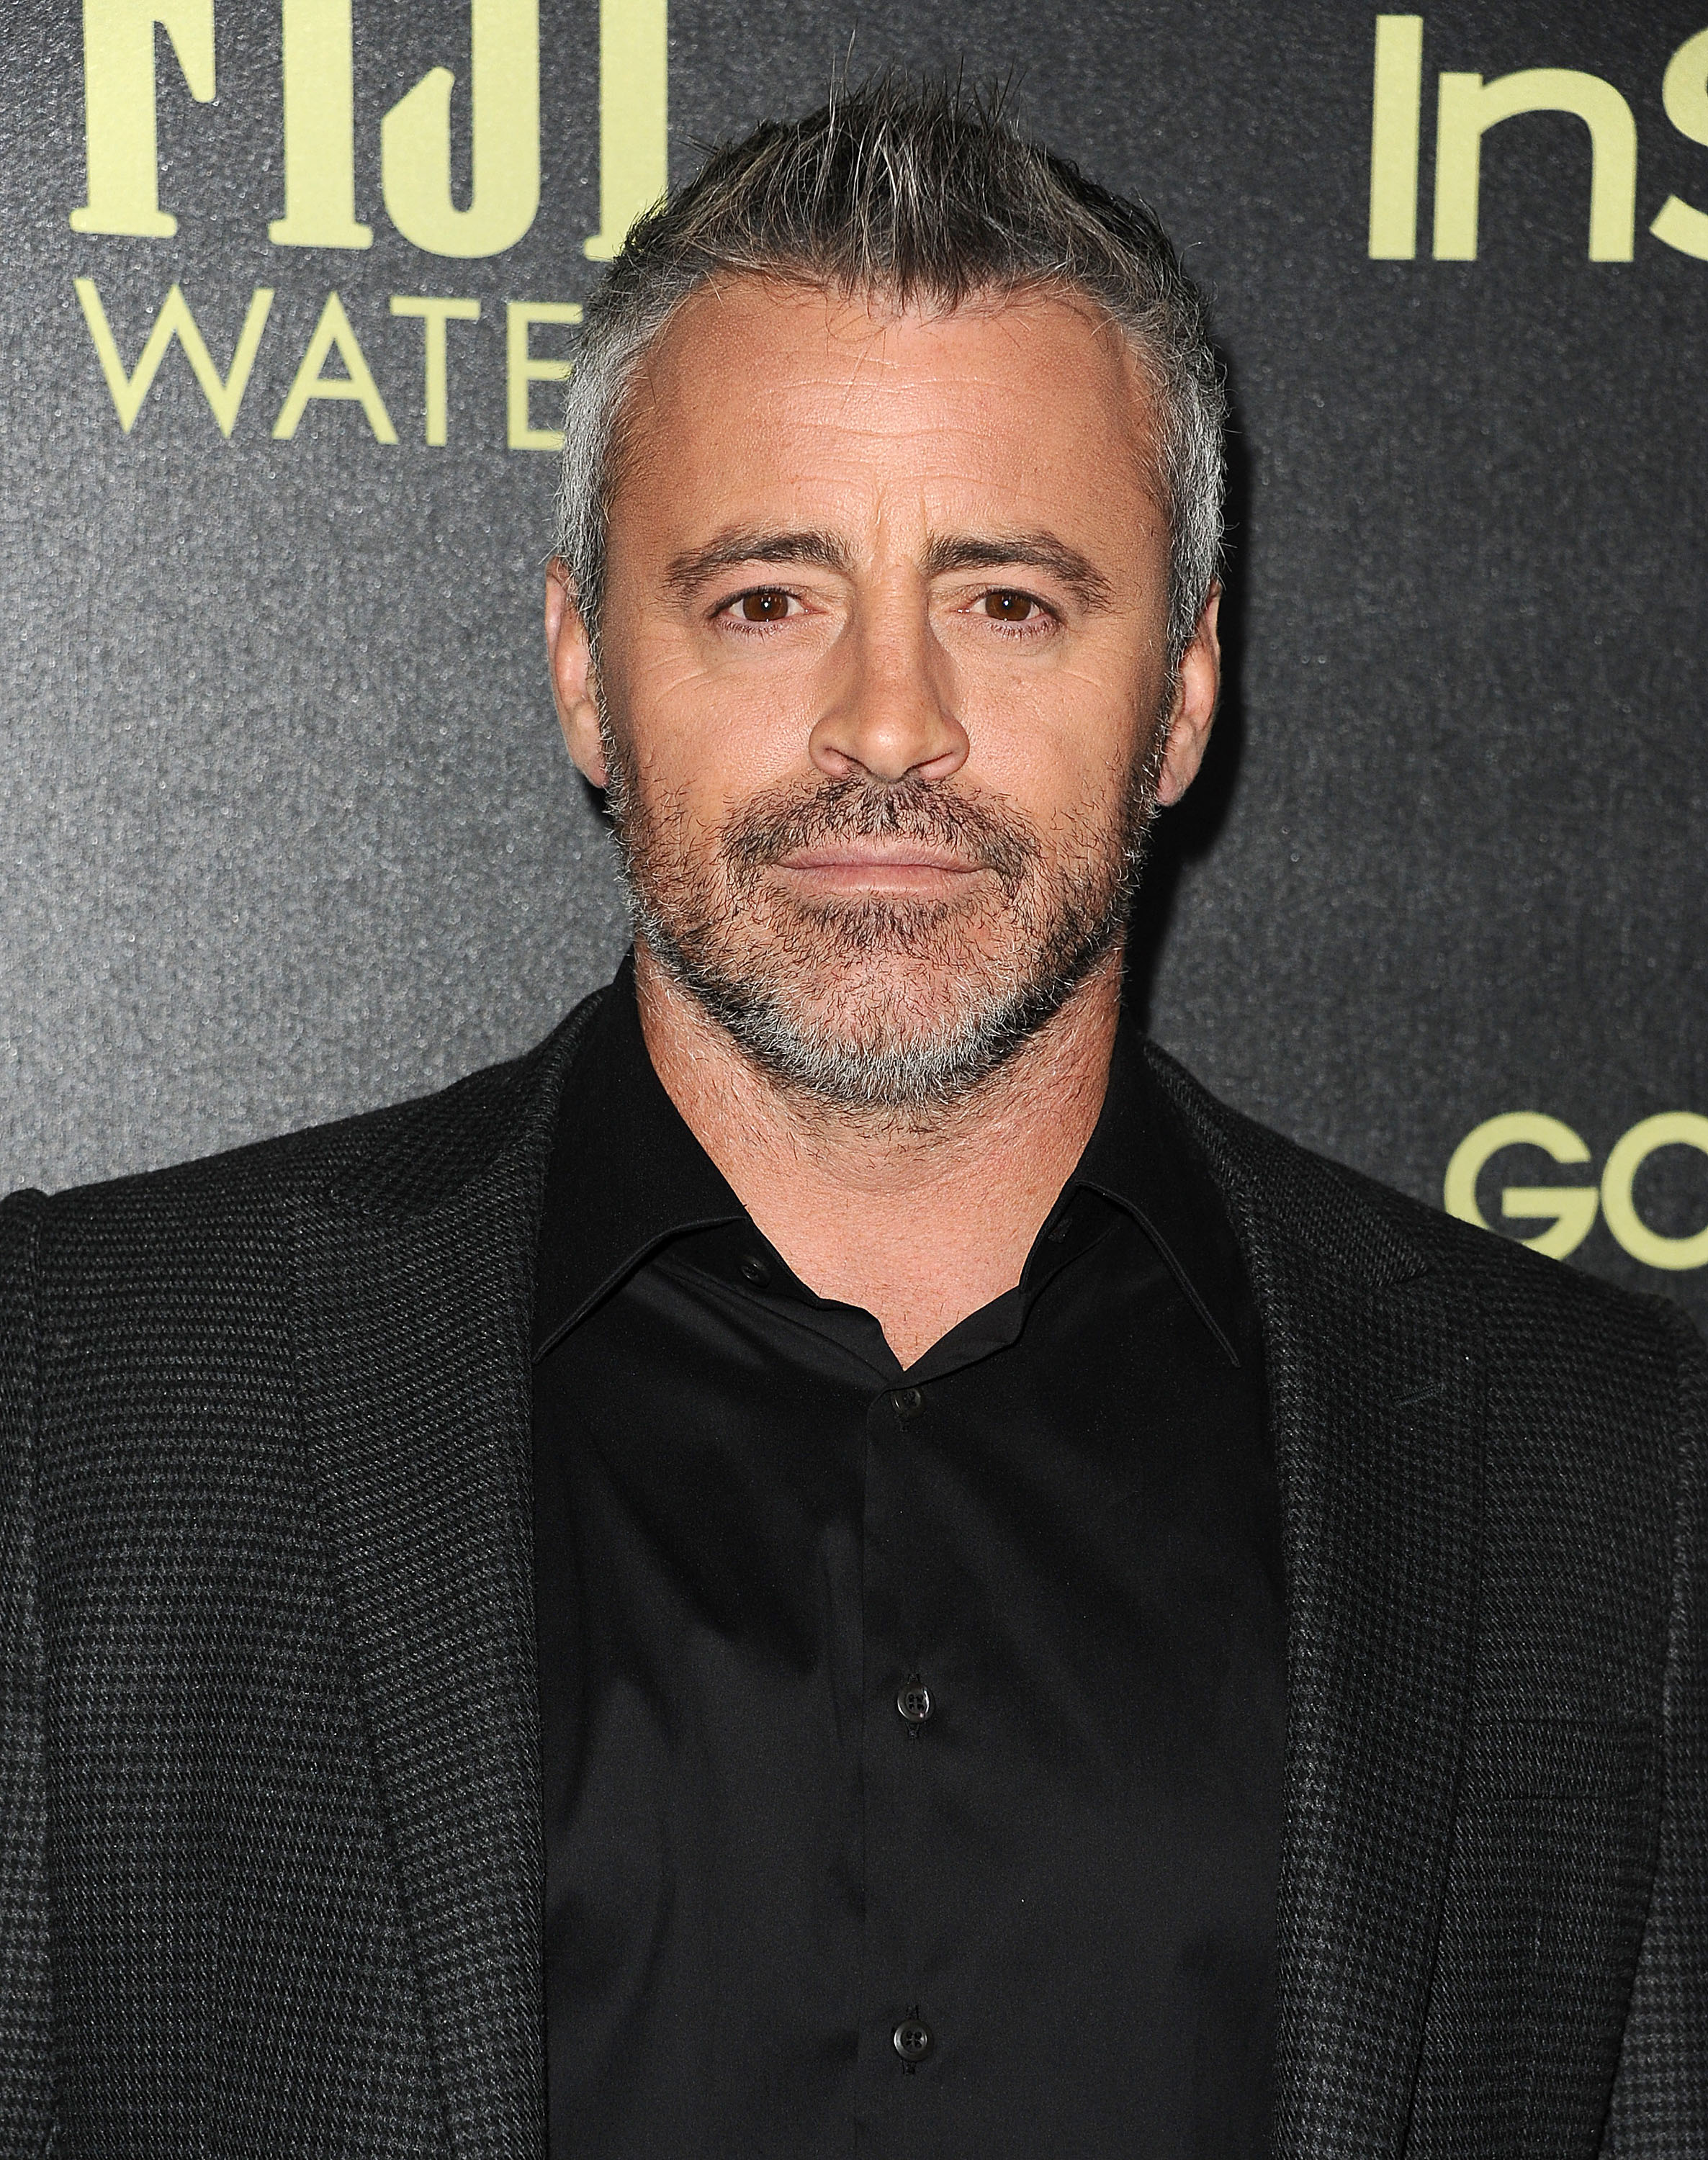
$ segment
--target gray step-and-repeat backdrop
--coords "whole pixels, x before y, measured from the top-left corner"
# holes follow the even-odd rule
[[[947,66],[1014,80],[1023,118],[1104,182],[1153,201],[1212,294],[1236,408],[1229,689],[1207,771],[1166,829],[1137,925],[1133,984],[1157,1036],[1233,1101],[1330,1155],[1588,1269],[1708,1308],[1708,943],[1703,900],[1702,387],[1708,307],[1708,0],[1432,0],[1422,16],[1329,0],[962,0],[951,9],[876,0],[8,0],[0,206],[4,254],[3,596],[7,751],[2,1177],[51,1186],[162,1163],[433,1087],[527,1045],[615,963],[626,935],[605,839],[555,735],[538,631],[558,401],[584,299],[631,215],[714,139],[817,101],[837,66]]]

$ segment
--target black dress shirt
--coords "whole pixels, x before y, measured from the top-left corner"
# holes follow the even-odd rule
[[[904,1372],[869,1313],[815,1296],[761,1236],[667,1098],[647,1058],[627,966],[596,1017],[567,1089],[543,1218],[535,1334],[535,1519],[546,1870],[545,1978],[551,2160],[820,2160],[820,2156],[1143,2156],[1143,2160],[1258,2160],[1268,2116],[1285,1683],[1279,1517],[1252,1311],[1237,1251],[1207,1171],[1124,1031],[1099,1126],[1010,1290],[962,1322]]]

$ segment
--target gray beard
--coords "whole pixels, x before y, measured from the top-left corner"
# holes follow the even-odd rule
[[[967,1100],[1042,1029],[1122,941],[1155,811],[1166,731],[1161,725],[1113,815],[1099,825],[1070,820],[1051,864],[1033,823],[1009,802],[915,781],[875,783],[859,778],[770,791],[750,802],[723,827],[710,853],[691,849],[677,805],[648,803],[614,728],[602,727],[611,784],[606,796],[636,933],[668,979],[696,1001],[766,1077],[786,1092],[837,1110],[929,1119]],[[766,888],[766,870],[795,849],[818,841],[895,836],[952,847],[988,874],[980,884],[1000,907],[894,896],[838,896],[807,905]]]

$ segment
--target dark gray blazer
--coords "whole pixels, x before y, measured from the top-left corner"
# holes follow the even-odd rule
[[[586,1006],[535,1053],[423,1101],[148,1177],[5,1205],[0,1227],[0,2154],[322,2160],[403,2154],[517,2160],[541,2152],[540,1851],[530,1576],[527,1349],[535,1227],[555,1109]],[[1672,1307],[1620,1294],[1331,1166],[1229,1111],[1152,1051],[1228,1197],[1261,1310],[1287,1525],[1290,1705],[1280,1926],[1276,2143],[1285,2157],[1708,2155],[1708,1514],[1702,1348]]]

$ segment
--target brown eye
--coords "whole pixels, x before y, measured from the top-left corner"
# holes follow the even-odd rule
[[[1035,604],[1029,595],[1015,591],[999,590],[984,595],[982,605],[988,617],[997,620],[1013,623],[1025,621]]]
[[[743,595],[739,604],[741,616],[745,620],[756,623],[772,622],[784,619],[788,614],[789,600],[787,594],[775,590],[761,590]]]

